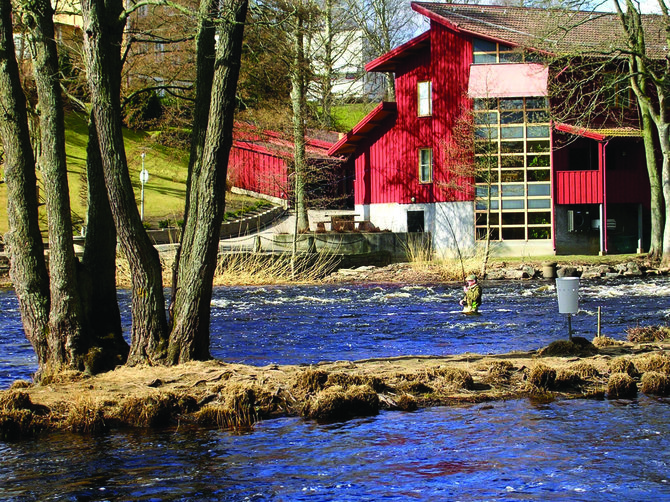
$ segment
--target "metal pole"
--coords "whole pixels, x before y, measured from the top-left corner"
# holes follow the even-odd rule
[[[598,306],[597,323],[597,337],[600,337],[601,335],[601,308],[602,307]]]
[[[569,340],[572,340],[572,335],[571,320],[571,315],[572,314],[568,313],[568,326],[569,336]]]
[[[145,220],[144,219],[144,184],[145,186],[144,172],[145,168],[144,167],[145,152],[141,152],[142,166],[140,179],[141,183],[141,221]]]

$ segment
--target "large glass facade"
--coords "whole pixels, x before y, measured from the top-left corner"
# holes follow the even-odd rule
[[[550,133],[548,101],[545,97],[474,99],[474,115],[476,139],[475,152],[477,166],[476,185],[476,238],[483,241],[487,235],[487,223],[490,224],[490,240],[539,240],[551,238],[552,220],[551,204]]]

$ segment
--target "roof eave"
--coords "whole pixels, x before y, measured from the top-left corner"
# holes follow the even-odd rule
[[[328,151],[328,155],[333,156],[338,156],[352,154],[356,149],[356,144],[366,137],[368,133],[389,116],[393,114],[397,111],[397,104],[394,102],[381,102],[352,129],[336,142]]]

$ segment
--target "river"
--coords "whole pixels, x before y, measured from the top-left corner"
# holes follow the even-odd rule
[[[63,433],[17,442],[0,442],[0,501],[56,500],[244,500],[279,501],[390,500],[670,500],[670,400],[641,395],[635,400],[576,400],[537,404],[525,399],[457,407],[438,407],[409,412],[382,412],[378,416],[322,425],[295,417],[260,422],[251,433],[238,434],[225,431],[180,426],[157,431],[121,430],[94,437]],[[439,355],[467,352],[492,353],[535,349],[567,336],[567,316],[557,313],[556,293],[550,281],[486,283],[482,315],[474,319],[458,314],[459,289],[453,285],[418,286],[390,285],[216,288],[212,305],[212,355],[225,361],[253,364],[307,364],[325,360],[350,360],[412,354]],[[670,318],[670,278],[583,281],[580,287],[580,312],[571,317],[575,336],[594,337],[598,309],[602,309],[602,334],[624,340],[626,326],[667,323]],[[7,388],[13,379],[26,378],[35,370],[34,356],[22,333],[16,300],[11,292],[0,292],[0,334],[0,388]],[[125,330],[129,330],[128,293],[120,291]]]

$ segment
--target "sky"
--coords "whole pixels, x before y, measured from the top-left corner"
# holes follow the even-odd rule
[[[645,14],[660,13],[660,11],[657,0],[639,0],[641,12]],[[610,0],[605,0],[596,10],[605,12],[609,11],[614,12],[615,10],[613,4]],[[624,1],[621,1],[622,6],[623,8]]]

